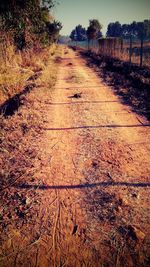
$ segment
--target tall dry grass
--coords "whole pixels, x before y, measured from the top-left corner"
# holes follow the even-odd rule
[[[27,94],[22,97],[22,104],[16,112],[11,116],[6,117],[1,114],[0,117],[0,140],[1,144],[0,151],[0,188],[7,186],[7,184],[11,183],[19,177],[25,180],[27,178],[25,174],[27,170],[31,171],[33,162],[38,152],[37,139],[42,133],[41,129],[46,119],[46,109],[45,105],[51,97],[53,87],[56,81],[59,63],[56,62],[56,57],[61,55],[61,51],[54,45],[42,51],[39,55],[31,54],[32,56],[30,63],[27,67],[29,57],[27,55],[28,51],[23,55],[21,55],[21,60],[25,56],[27,61],[23,61],[25,67],[31,69],[34,74],[36,73],[32,70],[40,66],[43,68],[40,75],[34,82],[36,90],[32,90]],[[12,73],[12,77],[16,78],[16,74]],[[22,69],[18,64],[18,68]],[[37,64],[36,60],[38,61],[38,66]],[[30,83],[33,82],[31,79]],[[19,91],[19,85],[18,88]]]
[[[53,57],[54,53],[55,53],[56,45],[54,44],[47,48],[41,49],[42,48],[24,50],[23,52],[17,51],[15,49],[13,42],[9,36],[2,33],[0,41],[0,66],[1,64],[0,73],[0,105],[4,103],[7,100],[12,97],[16,94],[22,91],[28,79],[36,73],[45,70],[49,57]]]

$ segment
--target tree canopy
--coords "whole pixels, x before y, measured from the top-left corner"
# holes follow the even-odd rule
[[[40,40],[41,43],[46,44],[57,40],[58,38],[59,32],[62,27],[61,23],[53,20],[50,14],[50,9],[54,6],[55,2],[52,0],[1,0],[0,5],[0,19],[1,27],[4,31],[8,31],[12,34],[15,43],[18,49],[22,49],[28,45],[32,45],[32,43],[35,43],[35,40]]]
[[[109,23],[107,30],[106,36],[109,37],[118,37],[122,36],[122,28],[121,24],[117,21],[114,23]]]
[[[88,39],[88,40],[93,39],[97,39],[101,37],[102,37],[102,32],[101,34],[102,26],[98,20],[97,19],[93,19],[89,21],[89,27],[87,29],[87,33],[86,31]]]
[[[107,37],[119,37],[128,38],[132,36],[132,37],[141,39],[142,38],[150,37],[150,20],[145,20],[142,22],[136,22],[134,21],[130,24],[123,24],[121,25],[118,21],[114,23],[109,23],[107,30],[107,34],[106,32]]]
[[[82,27],[83,26],[79,24],[79,25],[74,28],[76,29],[73,29],[70,35],[71,40],[76,41],[82,41],[87,40],[86,29]]]

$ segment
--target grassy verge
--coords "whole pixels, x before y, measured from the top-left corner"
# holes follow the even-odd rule
[[[1,197],[0,220],[1,233],[8,232],[10,227],[20,227],[23,222],[33,223],[33,219],[36,214],[35,210],[38,209],[38,194],[35,189],[31,190],[23,190],[20,194],[20,189],[15,185],[21,181],[24,183],[26,182],[33,183],[36,178],[36,174],[42,163],[42,159],[39,151],[40,149],[40,140],[42,136],[41,126],[43,125],[46,119],[46,109],[45,105],[51,96],[52,90],[56,81],[58,66],[59,65],[56,61],[56,57],[62,52],[57,47],[54,54],[47,53],[43,55],[48,55],[45,61],[45,63],[41,57],[41,64],[44,64],[41,74],[35,81],[35,87],[31,92],[24,96],[22,96],[22,104],[14,115],[6,118],[2,116],[0,125],[1,131],[1,146],[0,153],[1,157],[0,168],[1,169],[0,176],[0,193]],[[5,234],[4,239],[7,238]]]
[[[47,48],[37,52],[30,51],[26,51],[21,53],[16,53],[14,52],[12,47],[9,47],[7,53],[7,60],[5,60],[1,58],[2,66],[1,64],[0,77],[0,105],[1,105],[7,100],[17,94],[21,92],[28,81],[29,81],[35,77],[36,77],[35,74],[39,73],[44,70],[48,63],[47,62],[47,57],[48,59],[50,54],[53,59],[56,47],[57,46],[53,45],[49,48]]]

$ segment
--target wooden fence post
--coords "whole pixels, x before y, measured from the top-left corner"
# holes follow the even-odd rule
[[[90,39],[88,39],[88,53],[90,49]]]
[[[132,35],[130,35],[130,42],[129,55],[129,62],[131,65],[132,61]]]
[[[142,67],[143,63],[143,46],[144,40],[142,35],[141,37],[141,41],[140,54],[140,67]]]

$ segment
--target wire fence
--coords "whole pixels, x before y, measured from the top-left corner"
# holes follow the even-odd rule
[[[128,62],[142,66],[145,66],[150,67],[150,40],[144,40],[141,44],[141,40],[123,39],[125,40],[118,38],[101,38],[103,39],[95,40],[91,40],[90,42],[86,41],[78,42],[71,42],[70,45],[81,48],[81,49],[88,50],[98,55],[107,56],[118,59],[123,61]]]

